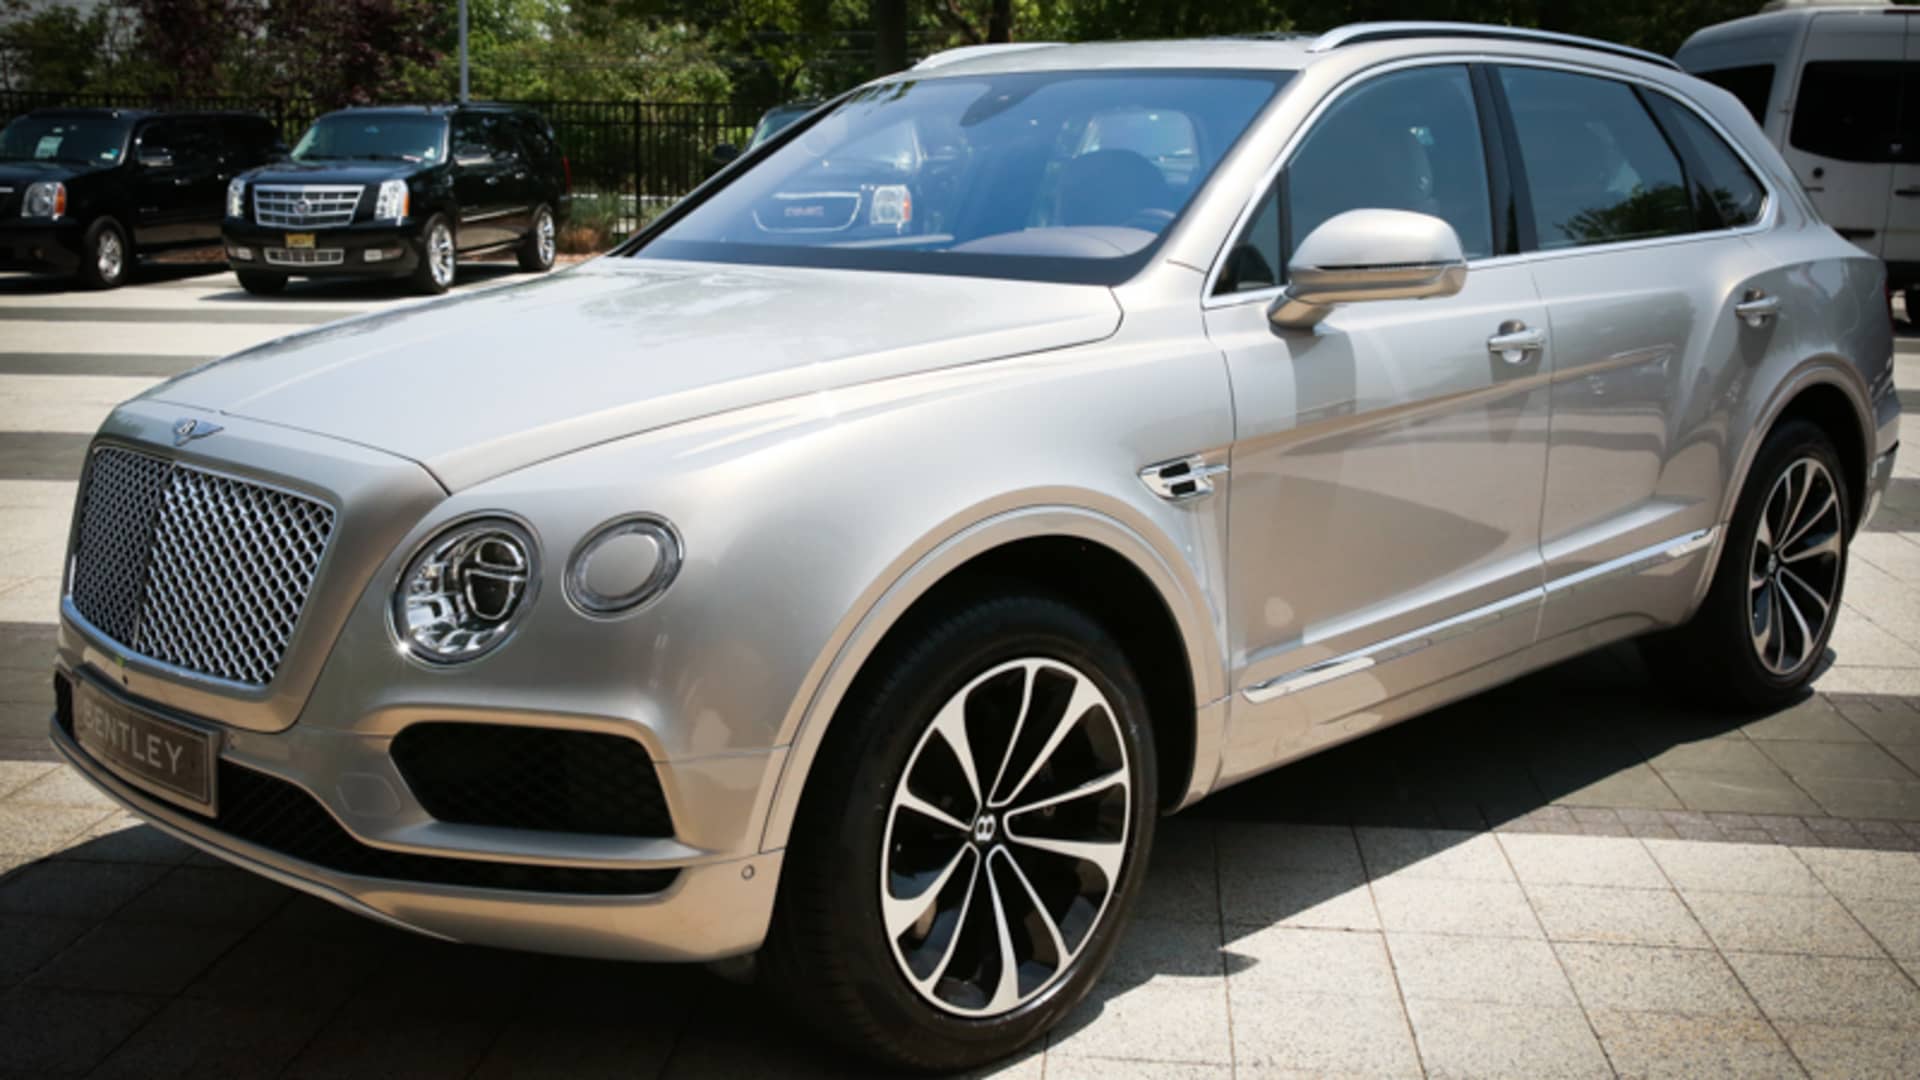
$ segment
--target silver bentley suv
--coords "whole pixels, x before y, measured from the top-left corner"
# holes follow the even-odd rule
[[[1139,890],[1157,818],[1238,781],[1600,645],[1641,634],[1679,687],[1732,708],[1786,702],[1824,661],[1853,536],[1887,486],[1898,434],[1883,267],[1828,229],[1738,100],[1649,54],[1592,41],[1494,27],[1373,23],[1306,38],[1014,47],[942,56],[844,94],[745,154],[623,248],[571,272],[285,337],[171,380],[115,410],[92,445],[74,521],[58,646],[53,740],[80,772],[159,828],[256,872],[390,924],[458,942],[664,962],[745,958],[820,1029],[896,1066],[954,1068],[1007,1055],[1058,1022],[1099,978]]]

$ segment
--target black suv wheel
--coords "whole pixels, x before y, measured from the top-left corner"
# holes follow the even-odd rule
[[[79,281],[88,288],[109,289],[117,287],[123,283],[132,263],[133,256],[126,232],[115,219],[103,217],[95,221],[83,234],[80,266],[78,271]]]
[[[550,208],[545,205],[537,207],[532,218],[532,227],[517,253],[520,267],[524,270],[534,272],[544,272],[551,269],[555,262],[557,251],[557,231],[554,217]]]

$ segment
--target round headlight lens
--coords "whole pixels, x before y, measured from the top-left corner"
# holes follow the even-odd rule
[[[635,515],[604,524],[581,543],[573,556],[565,579],[568,596],[577,607],[592,615],[609,616],[635,609],[661,594],[673,581],[683,561],[683,550],[678,533],[667,520],[651,515]]]
[[[522,527],[503,519],[469,521],[441,533],[418,551],[404,572],[392,602],[393,628],[403,648],[418,658],[437,663],[456,663],[479,658],[505,642],[528,607],[537,582],[534,541]]]

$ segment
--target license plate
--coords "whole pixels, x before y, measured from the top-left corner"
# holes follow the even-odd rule
[[[214,734],[119,703],[85,682],[76,682],[74,700],[74,735],[81,748],[123,780],[150,792],[210,815],[214,812],[217,750]]]
[[[287,233],[286,238],[286,246],[290,249],[313,249],[315,245],[315,234],[309,233]]]

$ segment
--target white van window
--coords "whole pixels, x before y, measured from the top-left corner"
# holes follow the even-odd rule
[[[1847,162],[1883,163],[1900,160],[1903,140],[1900,130],[1900,98],[1904,63],[1891,61],[1816,61],[1804,65],[1789,139],[1793,147],[1808,153]]]
[[[1697,76],[1732,93],[1747,109],[1756,121],[1764,125],[1767,106],[1771,96],[1775,70],[1771,63],[1697,72]]]

